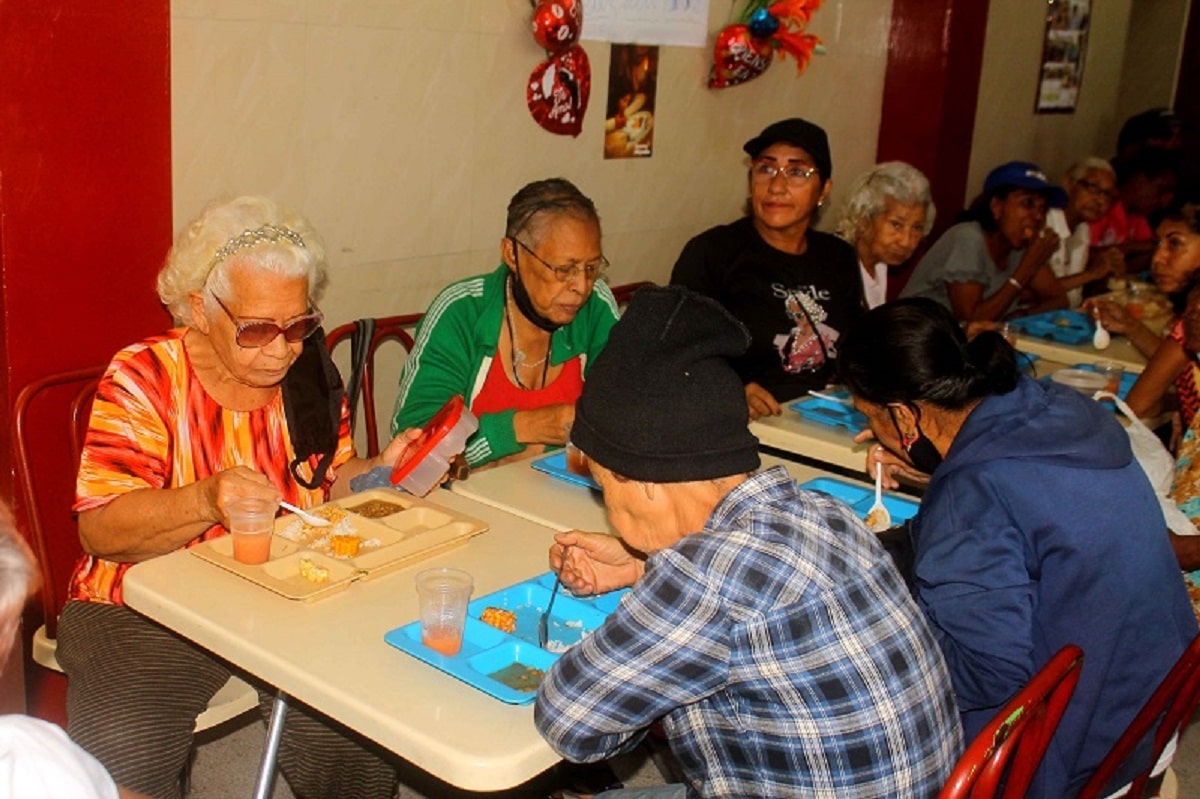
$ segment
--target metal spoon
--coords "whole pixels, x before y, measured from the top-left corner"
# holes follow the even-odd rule
[[[551,610],[557,595],[561,586],[561,571],[557,574],[547,607],[539,619],[537,630],[539,647],[545,648],[548,643],[548,629]]]
[[[280,506],[296,515],[304,522],[314,527],[326,527],[331,525],[330,521],[310,513],[285,501],[280,501]]]
[[[875,499],[874,503],[866,515],[865,522],[869,529],[873,532],[879,533],[889,529],[892,525],[890,514],[882,500],[882,463],[876,462]]]
[[[1098,316],[1095,320],[1095,330],[1093,338],[1093,345],[1097,350],[1102,350],[1108,347],[1112,341],[1109,332],[1103,326]]]

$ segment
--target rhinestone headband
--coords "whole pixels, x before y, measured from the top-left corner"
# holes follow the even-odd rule
[[[241,250],[249,248],[261,243],[273,243],[284,239],[301,248],[306,247],[303,238],[297,233],[285,227],[268,224],[253,230],[245,230],[240,234],[232,238],[216,251],[209,265],[210,269],[228,257]]]

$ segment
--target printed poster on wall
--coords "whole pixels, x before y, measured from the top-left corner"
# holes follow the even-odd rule
[[[614,42],[635,42],[648,45],[673,45],[706,47],[708,40],[708,12],[709,0],[584,0],[584,11],[581,38],[588,40]]]
[[[1091,0],[1048,0],[1046,4],[1046,27],[1035,113],[1074,113],[1083,75],[1090,18]]]
[[[604,157],[610,159],[651,157],[653,150],[653,134],[658,62],[658,47],[638,44],[612,44],[611,49],[608,97],[606,107]]]

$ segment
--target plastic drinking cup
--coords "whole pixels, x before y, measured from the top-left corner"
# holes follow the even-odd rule
[[[229,531],[233,539],[233,551],[235,559],[242,563],[253,565],[265,563],[270,558],[271,540],[276,512],[278,507],[277,503],[259,498],[243,497],[230,502],[227,507],[229,519]]]
[[[571,473],[587,477],[591,475],[587,457],[585,453],[568,440],[565,446],[566,469]]]
[[[1124,373],[1124,368],[1121,364],[1110,361],[1101,361],[1094,364],[1097,373],[1103,376],[1105,380],[1105,385],[1104,390],[1114,394],[1118,393]]]
[[[458,654],[461,649],[468,604],[473,587],[473,577],[465,571],[446,567],[423,570],[417,574],[415,580],[418,595],[422,642],[426,646],[443,655],[450,656]]]

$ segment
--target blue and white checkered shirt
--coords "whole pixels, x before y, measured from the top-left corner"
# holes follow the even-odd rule
[[[947,671],[938,646],[886,552],[848,506],[823,494],[799,490],[781,466],[738,485],[716,508],[704,529],[649,557],[644,575],[605,624],[557,660],[542,683],[535,709],[536,726],[556,750],[571,761],[596,761],[634,747],[650,723],[660,718],[687,778],[690,797],[935,797],[962,751],[962,733]]]

